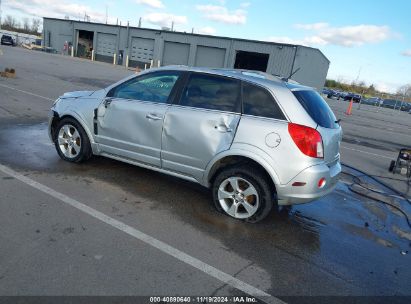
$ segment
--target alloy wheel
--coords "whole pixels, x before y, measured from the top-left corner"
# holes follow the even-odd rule
[[[218,200],[222,208],[226,213],[235,218],[240,219],[245,219],[250,217],[255,214],[259,207],[259,198],[258,193],[256,189],[250,182],[243,178],[237,177],[231,177],[224,180],[220,185],[218,189]]]
[[[58,142],[59,148],[65,157],[72,159],[78,156],[81,150],[81,139],[79,131],[71,124],[65,124],[60,128],[58,136]]]

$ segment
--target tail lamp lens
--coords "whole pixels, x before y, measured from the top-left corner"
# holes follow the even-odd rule
[[[292,123],[288,123],[288,131],[294,142],[300,150],[303,153],[308,156],[316,158],[324,158],[324,152],[322,138],[318,131],[310,127],[305,126]]]

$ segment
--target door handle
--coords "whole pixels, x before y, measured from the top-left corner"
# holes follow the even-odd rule
[[[219,131],[221,132],[225,132],[229,133],[232,132],[232,129],[228,126],[224,124],[219,124],[221,125],[216,125],[214,128]]]
[[[152,113],[148,114],[146,116],[147,119],[154,120],[161,120],[163,117],[157,115]]]

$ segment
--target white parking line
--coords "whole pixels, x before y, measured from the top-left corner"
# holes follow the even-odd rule
[[[207,274],[212,277],[245,293],[255,297],[267,303],[286,303],[281,300],[226,273],[165,243],[138,230],[82,203],[31,179],[5,166],[0,164],[0,171],[19,180],[24,183],[65,203],[103,222],[151,246],[156,248],[165,253]]]
[[[382,155],[369,152],[361,150],[345,147],[341,145],[340,148],[341,148],[353,151],[362,153],[375,156],[378,157],[389,159],[392,159],[392,157],[390,157]]]
[[[54,99],[53,99],[39,95],[29,92],[22,90],[9,86],[2,84],[0,84],[1,87],[5,87],[5,88],[17,91],[23,93],[33,96],[50,101],[54,101]]]

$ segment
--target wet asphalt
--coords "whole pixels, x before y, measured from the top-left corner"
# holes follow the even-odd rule
[[[354,179],[348,174],[343,174],[336,190],[331,194],[312,203],[274,211],[261,223],[253,225],[234,220],[216,212],[212,205],[209,191],[197,185],[168,176],[101,157],[94,157],[87,163],[76,165],[62,162],[48,139],[46,117],[53,100],[66,91],[101,88],[132,73],[120,67],[13,48],[4,47],[0,62],[0,70],[10,66],[18,71],[15,79],[0,78],[0,163],[30,178],[137,229],[274,296],[297,304],[302,298],[287,298],[293,296],[411,296],[411,231],[402,214],[390,207],[350,191]],[[1,172],[0,173],[0,295],[240,295],[244,293],[85,214]],[[341,152],[343,161],[374,174],[382,174],[385,163],[402,143],[410,140],[407,130],[410,126],[406,116],[395,117],[389,112],[365,111],[364,107],[354,116],[343,118],[344,140]],[[410,205],[406,200],[392,197],[388,200],[411,215]],[[368,187],[393,194],[390,190],[370,179],[361,177]],[[345,104],[329,101],[337,115],[342,115]],[[346,173],[360,174],[345,168]]]

